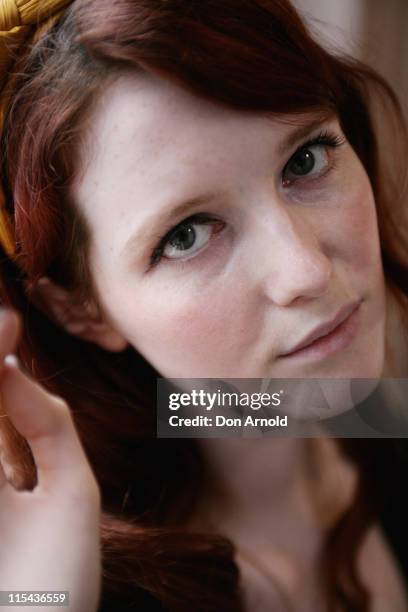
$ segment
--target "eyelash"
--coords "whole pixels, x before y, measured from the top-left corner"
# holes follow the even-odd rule
[[[315,137],[309,139],[300,146],[291,157],[283,168],[282,175],[290,164],[302,150],[311,148],[314,146],[323,146],[335,149],[341,146],[346,142],[346,138],[328,130],[324,130]],[[333,169],[336,165],[332,164],[323,174],[316,177],[320,178],[325,175]],[[293,179],[288,181],[285,186],[288,186],[295,182],[303,180],[300,178],[298,179]],[[305,180],[307,180],[309,176],[305,175]]]
[[[184,227],[194,223],[202,225],[219,224],[220,220],[205,213],[197,213],[185,219],[169,230],[160,238],[158,243],[151,253],[149,260],[149,267],[151,268],[157,265],[162,258],[164,249],[171,236]],[[282,175],[296,157],[301,151],[318,145],[328,147],[334,149],[339,147],[345,143],[346,139],[332,132],[326,130],[321,132],[315,137],[309,139],[303,143],[298,148],[285,165],[282,171]],[[285,183],[285,187],[289,186],[304,179],[299,178],[290,180]],[[336,167],[333,163],[322,175],[318,176],[316,180],[327,174]],[[306,174],[305,180],[308,179]],[[182,263],[181,259],[178,263]]]
[[[158,245],[153,250],[150,256],[150,266],[152,267],[158,264],[162,257],[164,249],[171,236],[184,227],[194,223],[202,225],[215,225],[222,222],[218,219],[205,213],[197,213],[185,219],[168,231],[159,241]]]

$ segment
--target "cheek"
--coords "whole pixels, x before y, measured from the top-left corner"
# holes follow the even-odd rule
[[[341,250],[343,261],[347,261],[350,267],[363,273],[378,273],[381,269],[381,256],[375,203],[369,180],[360,180],[356,187],[349,191],[345,191],[344,203],[341,203],[339,208],[340,212],[336,224],[336,240]]]
[[[180,377],[188,377],[189,373],[203,371],[203,366],[212,367],[215,372],[234,355],[241,354],[249,340],[245,331],[252,328],[244,323],[244,309],[236,309],[236,303],[230,287],[212,286],[199,293],[183,284],[183,290],[176,293],[172,291],[168,293],[150,288],[138,302],[136,306],[126,314],[126,324],[122,315],[122,328],[124,323],[127,329],[123,331],[131,343],[158,371],[167,376]]]

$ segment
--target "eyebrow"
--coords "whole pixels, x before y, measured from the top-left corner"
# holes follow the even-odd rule
[[[151,228],[160,224],[161,227],[166,227],[171,224],[172,219],[183,218],[184,215],[191,214],[198,208],[203,205],[207,205],[219,199],[223,194],[219,192],[205,194],[185,200],[177,204],[165,206],[153,214],[148,216],[141,227],[129,237],[121,251],[121,257],[129,258],[130,257],[134,258],[141,254],[147,243],[153,238]],[[318,117],[314,116],[312,120],[299,126],[288,134],[283,139],[277,146],[277,152],[279,156],[283,156],[286,152],[297,144],[318,127],[332,118],[332,114],[318,115]]]

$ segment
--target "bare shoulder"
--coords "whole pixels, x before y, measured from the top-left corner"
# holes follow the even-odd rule
[[[375,525],[368,531],[361,547],[358,559],[358,566],[362,580],[366,584],[373,596],[373,601],[372,612],[408,612],[408,595],[406,587],[395,557],[379,525]]]

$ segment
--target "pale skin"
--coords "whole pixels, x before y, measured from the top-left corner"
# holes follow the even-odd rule
[[[90,265],[103,313],[93,303],[81,304],[61,287],[44,278],[37,291],[50,316],[71,333],[115,352],[131,344],[165,377],[234,377],[239,378],[298,377],[379,378],[387,368],[384,341],[390,295],[385,291],[374,199],[368,177],[334,117],[328,117],[288,144],[298,126],[226,109],[193,96],[157,78],[128,74],[109,87],[89,123],[81,173],[71,191],[92,232]],[[200,441],[225,494],[222,500],[209,488],[203,495],[200,513],[192,520],[191,529],[198,525],[211,529],[215,515],[218,529],[257,560],[299,596],[293,600],[297,611],[319,610],[319,587],[314,571],[315,556],[321,542],[321,530],[307,497],[301,468],[305,450],[303,440],[223,440]],[[321,361],[289,361],[280,356],[349,300],[361,300],[360,329],[351,346]],[[374,596],[375,612],[382,610],[380,600],[385,596],[395,612],[407,610],[402,584],[393,557],[375,527],[361,550],[361,571]],[[161,260],[152,267],[148,261],[161,236],[193,213],[206,214],[213,221],[194,225],[196,243],[182,252],[168,244]],[[249,610],[267,611],[278,596],[270,582],[238,553]],[[341,146],[314,145],[311,171],[299,178],[288,163],[307,140],[322,133],[331,133]],[[327,469],[345,484],[342,504],[349,498],[354,482],[353,469],[332,453]],[[210,194],[211,199],[174,214],[174,205]],[[169,224],[162,220],[170,212]]]

